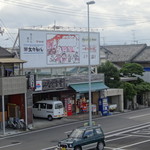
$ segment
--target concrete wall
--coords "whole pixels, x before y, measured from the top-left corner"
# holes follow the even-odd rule
[[[14,77],[4,77],[0,78],[0,95],[10,95],[17,94],[26,93],[27,87],[27,81],[25,76],[18,76]]]
[[[113,104],[117,104],[117,111],[124,111],[124,107],[123,94],[123,89],[105,89],[107,90],[103,90],[101,93],[101,97],[111,97],[112,103]]]

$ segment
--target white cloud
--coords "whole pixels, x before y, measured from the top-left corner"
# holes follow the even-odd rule
[[[31,0],[0,0],[0,27],[7,28],[10,34],[15,37],[17,33],[18,28],[24,27],[41,26],[53,26],[55,22],[59,26],[72,27],[87,27],[87,7],[86,3],[88,0],[54,0],[48,1],[50,0],[39,0],[35,1]],[[150,16],[149,18],[150,8],[149,10],[150,1],[148,0],[104,0],[95,0],[96,3],[94,5],[90,5],[90,27],[95,29],[103,34],[106,44],[111,44],[115,43],[119,44],[130,43],[133,39],[132,34],[132,30],[135,30],[135,35],[136,39],[141,42],[149,44],[147,40],[142,40],[140,41],[141,37],[140,36],[144,37],[150,41],[149,32],[149,26]],[[0,34],[0,40],[2,41],[8,37],[9,35],[5,33],[2,37]],[[114,41],[113,43],[108,41]],[[1,46],[3,42],[0,42]]]

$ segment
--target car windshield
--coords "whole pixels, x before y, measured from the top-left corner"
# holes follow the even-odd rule
[[[55,105],[55,109],[59,109],[63,108],[63,105],[60,103],[59,103]]]
[[[77,129],[73,130],[73,131],[70,135],[70,137],[75,138],[81,138],[83,134],[84,131],[80,129]]]

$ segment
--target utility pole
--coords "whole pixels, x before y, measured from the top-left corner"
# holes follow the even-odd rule
[[[87,5],[87,14],[88,20],[87,18],[88,22],[88,71],[89,85],[89,126],[92,126],[92,110],[91,106],[92,108],[91,103],[91,63],[90,58],[91,60],[90,55],[91,57],[90,52],[90,27],[89,23],[90,25],[89,16],[89,6],[96,3],[94,2],[96,1],[90,1],[86,3]]]

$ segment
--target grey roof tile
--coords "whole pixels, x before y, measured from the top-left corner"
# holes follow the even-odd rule
[[[150,62],[150,47],[148,46],[136,57],[135,57],[133,61],[136,62]]]
[[[6,50],[5,48],[1,47],[0,48],[0,56],[1,58],[8,57],[13,57],[13,54]]]
[[[129,61],[134,57],[142,50],[146,47],[146,44],[136,44],[134,45],[117,45],[105,46],[105,49],[107,49],[112,53],[109,53],[108,57],[108,61],[109,60],[112,62],[127,62]]]

